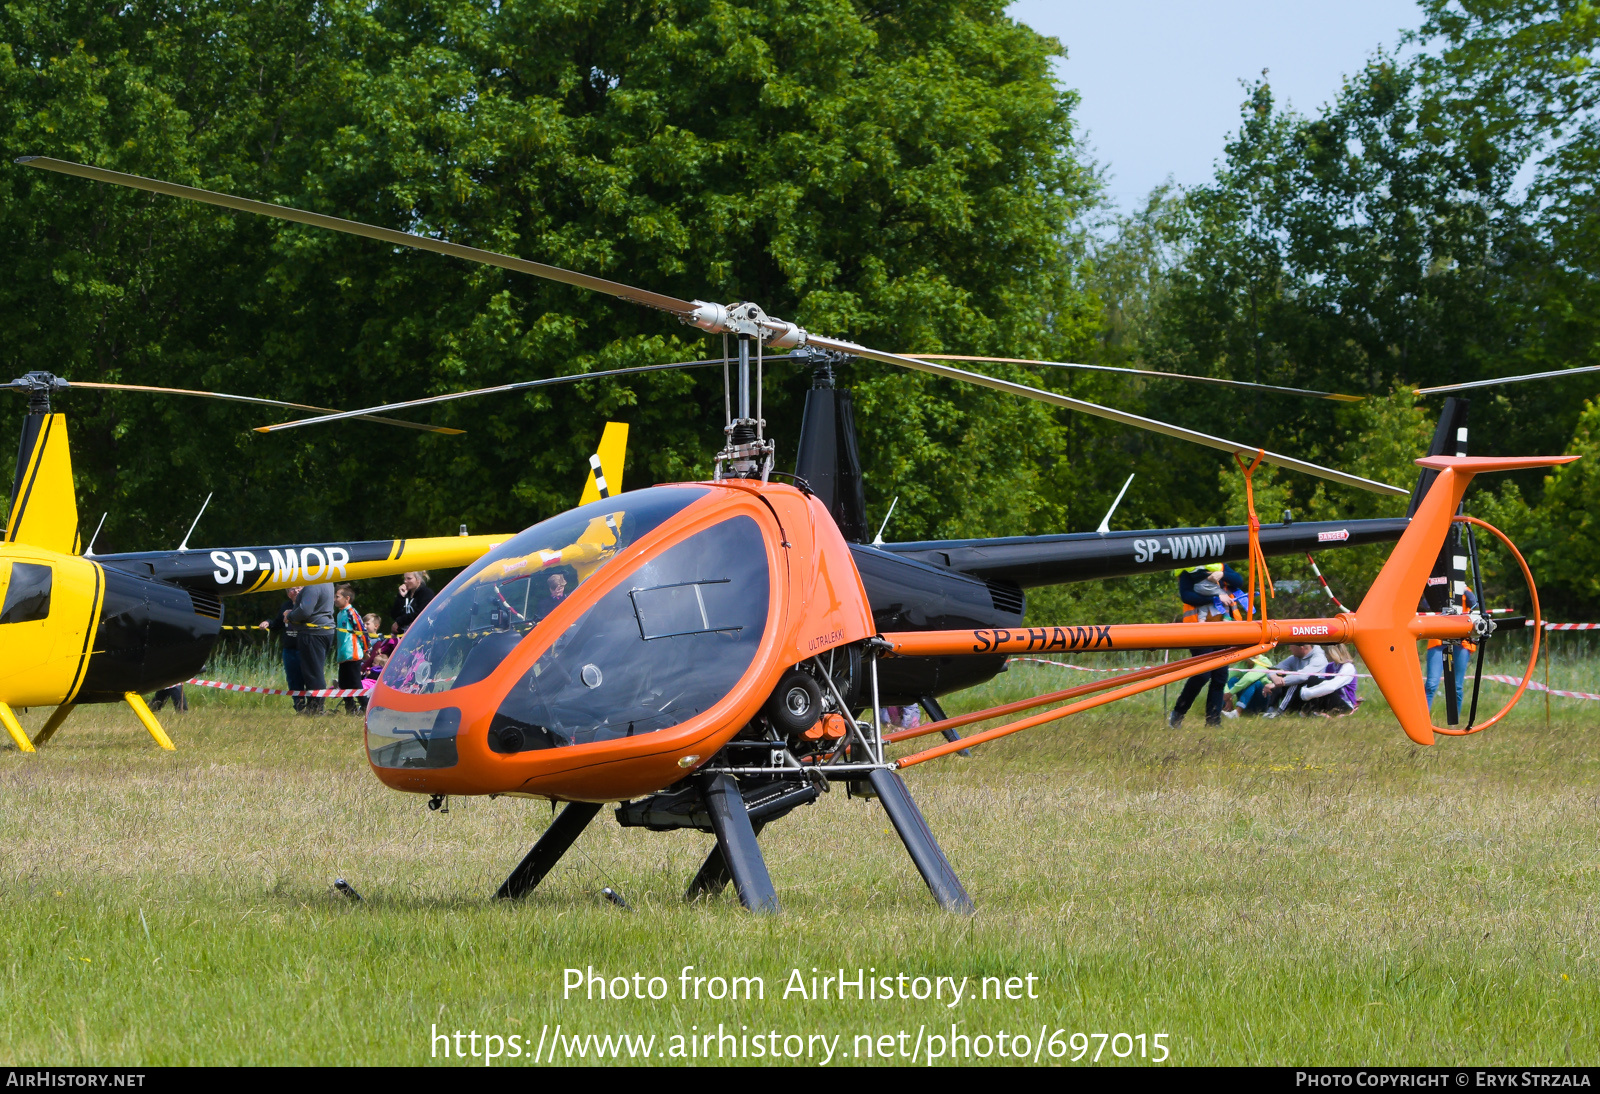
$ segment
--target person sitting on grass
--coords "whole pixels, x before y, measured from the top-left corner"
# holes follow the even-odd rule
[[[1263,654],[1253,658],[1247,667],[1235,667],[1230,672],[1230,680],[1224,696],[1223,717],[1237,717],[1243,714],[1260,714],[1266,709],[1263,691],[1269,671],[1273,668],[1270,658]]]
[[[1342,644],[1333,644],[1326,647],[1327,666],[1322,680],[1303,684],[1299,691],[1300,710],[1303,715],[1317,714],[1326,717],[1338,717],[1353,713],[1358,705],[1356,667],[1346,647]]]
[[[1326,668],[1327,659],[1320,646],[1309,643],[1290,644],[1291,655],[1280,661],[1268,675],[1263,691],[1269,708],[1263,714],[1269,718],[1298,709],[1300,691],[1304,684],[1320,681]]]

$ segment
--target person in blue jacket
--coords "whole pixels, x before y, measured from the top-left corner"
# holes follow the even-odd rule
[[[1248,596],[1244,592],[1248,580],[1227,565],[1218,563],[1178,571],[1179,598],[1183,605],[1182,622],[1198,622],[1247,618],[1249,614]],[[1228,670],[1224,666],[1187,678],[1168,719],[1169,726],[1177,729],[1202,687],[1207,687],[1206,706],[1206,725],[1221,725]],[[1212,653],[1224,647],[1192,647],[1189,654],[1196,656]]]
[[[1425,693],[1430,709],[1445,674],[1445,661],[1446,644],[1438,640],[1429,640],[1426,644],[1424,655]],[[1476,651],[1476,644],[1468,641],[1453,641],[1448,643],[1452,662],[1452,678],[1458,711],[1462,709],[1465,678],[1468,665]],[[1478,599],[1471,587],[1454,597],[1456,611],[1470,612],[1478,609]],[[1425,599],[1419,606],[1419,611],[1429,611]]]

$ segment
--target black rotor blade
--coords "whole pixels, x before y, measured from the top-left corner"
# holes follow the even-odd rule
[[[1426,395],[1450,393],[1504,384],[1535,380],[1561,378],[1575,375],[1600,371],[1600,365],[1548,371],[1459,384],[1416,389],[1415,395]]]
[[[36,155],[15,160],[20,164],[381,240],[392,244],[454,256],[592,290],[674,314],[687,321],[702,309],[698,304],[536,262],[348,220]],[[841,340],[807,335],[805,345],[970,382],[1244,456],[1261,453],[1265,462],[1372,492],[1408,497],[1405,490],[1278,454],[1084,401],[924,360],[880,351]],[[649,367],[529,382],[388,405],[373,410],[396,409],[499,391],[507,391],[635,371],[651,371]],[[317,422],[361,416],[365,410],[257,428],[265,433]],[[763,322],[774,332],[798,332],[798,328],[769,317]],[[729,328],[695,323],[712,332]]]
[[[1404,489],[1251,446],[1082,400],[926,360],[894,354],[839,340],[810,335],[807,342],[809,346],[975,384],[1103,418],[1127,425],[1213,448],[1248,459],[1260,452],[1264,462],[1372,492],[1401,497],[1410,496]]]
[[[1031,359],[940,354],[906,354],[924,360],[1006,363],[1164,379],[1187,381],[1343,402],[1361,402],[1365,396],[1360,396],[1211,377],[1140,369]]]
[[[553,385],[665,370],[709,367],[724,364],[725,358],[697,360],[566,375],[432,396],[348,412],[338,412],[256,428],[257,432],[266,433],[364,416],[372,412],[408,409],[489,394],[514,392]],[[764,358],[766,362],[808,359],[803,353]]]
[[[449,255],[595,291],[685,317],[695,312],[695,303],[554,266],[450,242],[317,213],[42,156],[17,157],[17,164],[200,202],[383,241],[395,245]]]
[[[337,413],[328,408],[264,398],[243,396],[188,389],[180,389],[143,385],[91,382],[65,381],[67,388],[80,388],[180,395],[302,410]],[[452,435],[463,434],[464,430],[369,415],[359,411],[341,416],[407,428]]]

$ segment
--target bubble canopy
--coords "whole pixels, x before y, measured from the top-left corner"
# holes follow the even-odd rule
[[[384,686],[412,695],[439,693],[484,680],[543,618],[638,539],[708,493],[707,487],[663,485],[587,504],[530,527],[498,547],[463,572],[421,614],[402,639],[381,676]]]

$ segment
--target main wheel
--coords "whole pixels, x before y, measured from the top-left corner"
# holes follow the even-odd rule
[[[785,674],[766,704],[766,714],[777,729],[787,735],[801,733],[815,725],[821,715],[822,697],[820,685],[809,673],[795,669]]]

